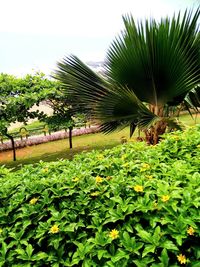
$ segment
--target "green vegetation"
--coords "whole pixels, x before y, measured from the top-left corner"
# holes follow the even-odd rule
[[[130,129],[126,128],[118,132],[114,132],[107,135],[100,133],[86,135],[73,137],[74,141],[74,148],[70,150],[67,147],[67,140],[62,140],[46,143],[40,145],[23,148],[16,151],[18,159],[16,162],[12,162],[12,158],[11,151],[8,151],[0,153],[0,164],[7,166],[5,167],[10,167],[19,168],[19,166],[26,164],[36,163],[41,160],[46,161],[55,161],[59,159],[72,159],[74,155],[83,151],[88,151],[94,149],[103,149],[115,146],[121,143],[121,139],[124,135],[128,142],[134,140],[129,138],[129,130]],[[195,124],[195,120],[189,115],[180,115],[180,122],[185,125],[194,126]],[[196,119],[196,123],[200,123],[200,118],[199,113]],[[137,136],[137,132],[134,135],[135,138]]]
[[[14,162],[12,160],[12,151],[5,151],[0,154],[0,163],[1,165],[5,164],[6,167],[12,167],[19,168],[21,165],[39,162],[40,160],[47,161],[55,161],[59,159],[72,159],[74,155],[83,151],[87,151],[95,149],[103,149],[115,146],[121,143],[121,137],[125,136],[129,141],[129,129],[127,128],[122,131],[117,132],[107,135],[100,133],[91,134],[79,136],[73,136],[74,144],[73,149],[69,149],[67,144],[68,140],[67,139],[45,143],[40,145],[32,146],[16,150],[18,160]]]
[[[56,83],[45,78],[44,74],[40,73],[36,73],[36,75],[27,75],[23,78],[17,78],[13,76],[6,74],[0,74],[0,130],[0,134],[6,137],[11,140],[13,152],[13,160],[16,161],[16,156],[14,138],[8,131],[8,129],[12,123],[19,122],[25,123],[30,119],[36,118],[41,119],[45,117],[44,113],[39,111],[39,109],[35,111],[30,109],[35,105],[39,105],[40,102],[48,97],[49,94],[53,94],[56,89],[55,87]]]
[[[190,267],[200,267],[200,146],[200,125],[193,126],[200,118],[194,114],[195,122],[187,115],[180,116],[180,120],[185,127],[185,131],[175,131],[164,135],[167,130],[177,129],[180,125],[175,119],[180,110],[199,108],[199,42],[198,21],[200,13],[199,7],[195,13],[186,10],[185,14],[163,19],[158,24],[154,19],[136,25],[131,15],[123,17],[125,29],[122,34],[113,41],[107,54],[106,71],[103,76],[96,74],[74,55],[59,62],[55,77],[58,81],[49,80],[41,73],[20,78],[5,74],[0,74],[0,135],[11,139],[14,163],[10,151],[0,153],[0,230],[0,266],[48,267],[78,266],[89,267],[124,267],[128,266],[145,267],[174,267],[182,265]],[[9,133],[8,128],[15,122],[25,123],[34,118],[44,122],[34,122],[26,126],[29,132],[45,123],[54,129],[66,126],[69,130],[69,143],[72,148],[72,130],[74,126],[84,122],[89,118],[101,124],[100,131],[113,134],[107,135],[100,133],[74,137],[73,149],[68,149],[66,140],[56,141],[17,150],[18,159],[17,163],[13,130]],[[53,115],[49,117],[39,110],[30,110],[34,105],[38,106],[44,99],[53,110]],[[148,144],[130,139],[137,127]],[[28,134],[25,128],[22,137]],[[113,133],[117,129],[122,131]]]
[[[69,129],[69,140],[70,148],[72,148],[72,128],[85,123],[85,117],[78,104],[72,104],[70,98],[63,95],[60,83],[56,81],[47,79],[43,73],[37,73],[34,75],[27,75],[23,78],[18,78],[14,76],[6,74],[0,74],[0,134],[1,140],[6,138],[11,140],[13,155],[13,160],[16,161],[15,138],[24,137],[34,134],[34,130],[29,126],[26,127],[28,131],[24,128],[21,133],[16,133],[16,130],[9,131],[10,126],[14,123],[19,122],[26,124],[30,119],[34,119],[36,118],[44,124],[48,124],[48,129],[35,129],[36,134],[46,133],[48,130],[53,131],[60,129]],[[39,106],[44,99],[51,110],[52,108],[53,114],[49,116],[40,110]],[[76,107],[76,112],[72,111],[72,107]],[[34,122],[33,125],[41,125],[38,122]]]
[[[34,166],[30,165],[24,166],[20,171],[12,172],[2,166],[0,170],[0,241],[1,245],[0,254],[0,266],[50,266],[54,267],[65,266],[104,266],[117,267],[121,266],[154,267],[181,266],[198,267],[200,259],[200,211],[200,190],[200,168],[199,164],[200,152],[200,125],[189,129],[184,132],[176,132],[166,135],[161,143],[155,146],[148,146],[142,142],[135,142],[121,145],[109,150],[95,151],[85,154],[76,155],[73,161],[63,160],[50,163],[41,162]]]
[[[46,102],[53,111],[53,114],[50,116],[45,118],[43,121],[46,122],[51,130],[55,131],[59,129],[68,129],[69,131],[69,145],[70,149],[73,147],[72,142],[72,134],[73,128],[74,128],[79,125],[83,126],[85,122],[86,124],[87,119],[82,110],[79,106],[78,102],[74,103],[70,97],[63,94],[63,90],[62,92],[61,87],[58,86],[56,92],[52,92],[54,93],[48,95],[48,98]]]
[[[179,118],[180,122],[184,125],[190,126],[194,126],[197,122],[198,125],[200,122],[200,115],[198,112],[197,114],[193,114],[192,117],[190,115],[186,114],[180,116]]]
[[[73,95],[75,103],[79,103],[86,111],[90,111],[94,119],[100,121],[101,125],[101,130],[105,132],[110,132],[130,125],[131,135],[138,126],[143,131],[146,137],[146,141],[151,144],[157,144],[160,136],[169,128],[180,128],[175,119],[178,110],[186,104],[188,107],[199,106],[199,101],[189,101],[189,98],[195,99],[196,94],[191,92],[196,90],[199,86],[200,82],[200,77],[199,73],[200,65],[200,51],[199,46],[200,40],[199,25],[200,7],[193,11],[186,10],[184,14],[180,14],[175,15],[171,18],[162,18],[159,22],[152,18],[138,23],[134,20],[133,16],[129,15],[123,17],[124,29],[119,36],[115,38],[107,52],[104,76],[98,75],[79,59],[75,56],[66,57],[58,63],[55,77],[66,87],[66,96]]]

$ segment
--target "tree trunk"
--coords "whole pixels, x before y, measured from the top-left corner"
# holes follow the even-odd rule
[[[69,146],[71,150],[72,148],[72,133],[73,127],[69,127]]]
[[[7,136],[11,141],[13,153],[13,161],[16,161],[16,153],[14,140],[13,136],[9,135],[6,131],[5,136]]]
[[[159,141],[159,136],[165,133],[167,125],[167,123],[163,120],[164,121],[159,121],[153,126],[152,126],[148,129],[144,130],[145,135],[147,143],[149,144],[156,145]],[[163,107],[161,106],[162,107],[151,105],[149,107],[150,111],[157,115],[158,116],[163,117]]]

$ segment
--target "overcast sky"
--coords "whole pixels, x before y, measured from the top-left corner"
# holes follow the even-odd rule
[[[18,75],[29,73],[33,70],[39,70],[48,74],[56,68],[56,62],[66,56],[72,54],[76,54],[82,61],[91,61],[104,60],[108,48],[113,39],[123,29],[122,18],[122,14],[132,13],[135,19],[140,19],[151,16],[157,19],[166,15],[170,16],[175,12],[188,8],[197,7],[199,0],[0,0],[1,11],[0,22],[0,72],[8,73]]]

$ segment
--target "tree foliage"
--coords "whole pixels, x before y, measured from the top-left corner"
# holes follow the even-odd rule
[[[30,110],[35,105],[37,105],[48,96],[50,92],[53,93],[54,91],[54,84],[41,73],[37,73],[34,75],[27,75],[23,78],[17,78],[11,75],[5,74],[1,74],[0,77],[0,131],[2,134],[7,136],[11,141],[13,145],[14,159],[16,159],[14,147],[14,141],[12,136],[8,132],[8,128],[11,123],[20,122],[26,123],[29,119],[37,118],[41,119],[44,115],[44,113],[38,110]]]
[[[27,123],[29,119],[37,118],[48,123],[50,127],[55,129],[59,127],[68,128],[70,132],[70,147],[72,147],[72,130],[76,122],[74,116],[78,115],[77,114],[77,110],[79,113],[81,110],[78,106],[78,104],[73,104],[73,107],[76,106],[76,112],[72,111],[72,102],[69,96],[64,95],[61,89],[61,84],[54,80],[48,78],[42,73],[36,73],[33,75],[29,75],[29,74],[22,78],[18,78],[14,76],[6,74],[1,74],[0,77],[0,133],[6,136],[11,140],[13,148],[13,153],[14,161],[16,158],[14,146],[14,140],[13,135],[9,134],[8,129],[11,123],[20,122]],[[30,108],[41,103],[41,101],[45,101],[45,104],[49,105],[53,110],[53,116],[48,116],[41,111]]]

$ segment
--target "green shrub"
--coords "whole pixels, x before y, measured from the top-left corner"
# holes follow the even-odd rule
[[[163,136],[163,141],[155,147],[149,147],[142,143],[132,143],[124,144],[103,152],[95,151],[78,155],[71,161],[61,161],[50,163],[41,162],[35,166],[28,165],[13,173],[1,166],[0,171],[0,266],[85,266],[100,266],[109,267],[126,266],[151,267],[186,266],[198,267],[200,260],[200,177],[199,169],[200,147],[200,127],[190,128],[183,133],[178,132]]]

